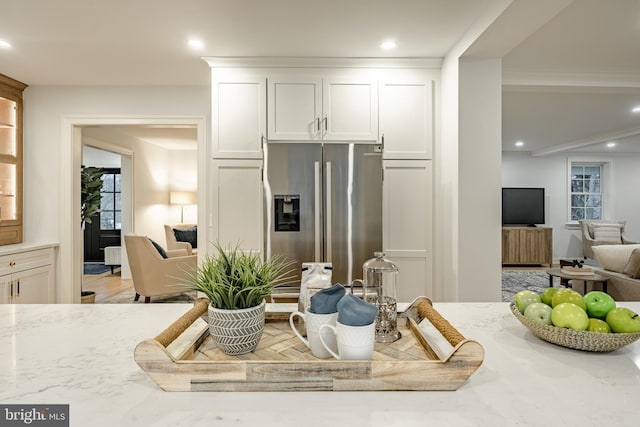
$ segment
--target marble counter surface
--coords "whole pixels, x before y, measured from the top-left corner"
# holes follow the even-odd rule
[[[190,304],[108,305],[0,305],[0,404],[70,404],[70,426],[299,426],[368,426],[379,427],[402,426],[538,426],[579,425],[583,426],[628,425],[637,420],[637,392],[640,388],[640,341],[610,353],[587,353],[556,346],[537,339],[512,316],[507,303],[443,303],[434,305],[462,334],[481,343],[486,351],[484,363],[459,390],[447,392],[395,392],[181,393],[164,392],[138,367],[133,358],[134,347],[143,339],[153,337],[190,308]],[[640,313],[640,303],[620,303],[636,311]]]

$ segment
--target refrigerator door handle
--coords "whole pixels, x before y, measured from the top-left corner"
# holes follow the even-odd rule
[[[314,188],[315,216],[314,220],[315,230],[315,262],[322,262],[321,245],[321,216],[320,184],[321,186],[320,177],[320,162],[315,160],[314,165]]]
[[[325,197],[325,204],[326,208],[325,213],[326,233],[326,237],[325,248],[326,246],[325,262],[332,262],[332,190],[332,163],[327,160],[325,168],[325,178],[326,182]]]

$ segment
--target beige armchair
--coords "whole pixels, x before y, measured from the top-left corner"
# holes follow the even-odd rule
[[[634,244],[635,242],[629,240],[624,236],[626,221],[600,220],[579,220],[581,228],[583,251],[584,258],[594,258],[592,247],[599,245],[626,244]],[[616,229],[619,228],[619,237],[615,229]],[[599,233],[600,228],[604,230],[602,233]],[[606,226],[606,229],[601,228]],[[605,236],[603,238],[601,234]]]
[[[191,243],[185,242],[177,241],[173,229],[186,230],[191,228],[196,227],[196,224],[186,224],[166,225],[165,223],[164,227],[167,247],[168,250],[181,249],[186,250],[188,255],[196,254],[198,249],[193,249]]]
[[[188,289],[184,286],[189,280],[189,274],[197,268],[197,255],[186,255],[185,249],[179,250],[167,251],[168,258],[163,258],[147,236],[126,235],[124,239],[136,295],[133,301],[137,301],[141,295],[145,297],[145,303],[150,302],[151,297],[168,294],[184,292]]]

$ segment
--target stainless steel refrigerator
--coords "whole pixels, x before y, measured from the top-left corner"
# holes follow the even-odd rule
[[[373,256],[374,252],[382,250],[382,165],[380,145],[353,143],[269,143],[265,145],[264,181],[265,207],[265,253],[267,257],[278,254],[297,261],[298,279],[302,262],[332,262],[332,283],[348,284],[353,279],[362,279],[362,264]]]

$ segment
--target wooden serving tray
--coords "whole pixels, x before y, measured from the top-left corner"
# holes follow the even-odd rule
[[[405,311],[399,314],[398,325],[403,337],[394,343],[375,343],[373,360],[353,361],[315,358],[303,343],[291,331],[288,320],[290,312],[297,308],[297,304],[268,304],[265,329],[259,345],[254,352],[237,356],[224,355],[212,342],[206,322],[200,317],[207,312],[208,300],[199,299],[192,309],[153,339],[147,339],[138,344],[134,353],[134,360],[164,391],[303,391],[376,390],[398,391],[403,390],[457,390],[483,363],[484,349],[478,342],[466,339],[435,310],[428,298],[420,297],[410,304]],[[451,352],[440,358],[418,325],[424,319],[451,344]]]

